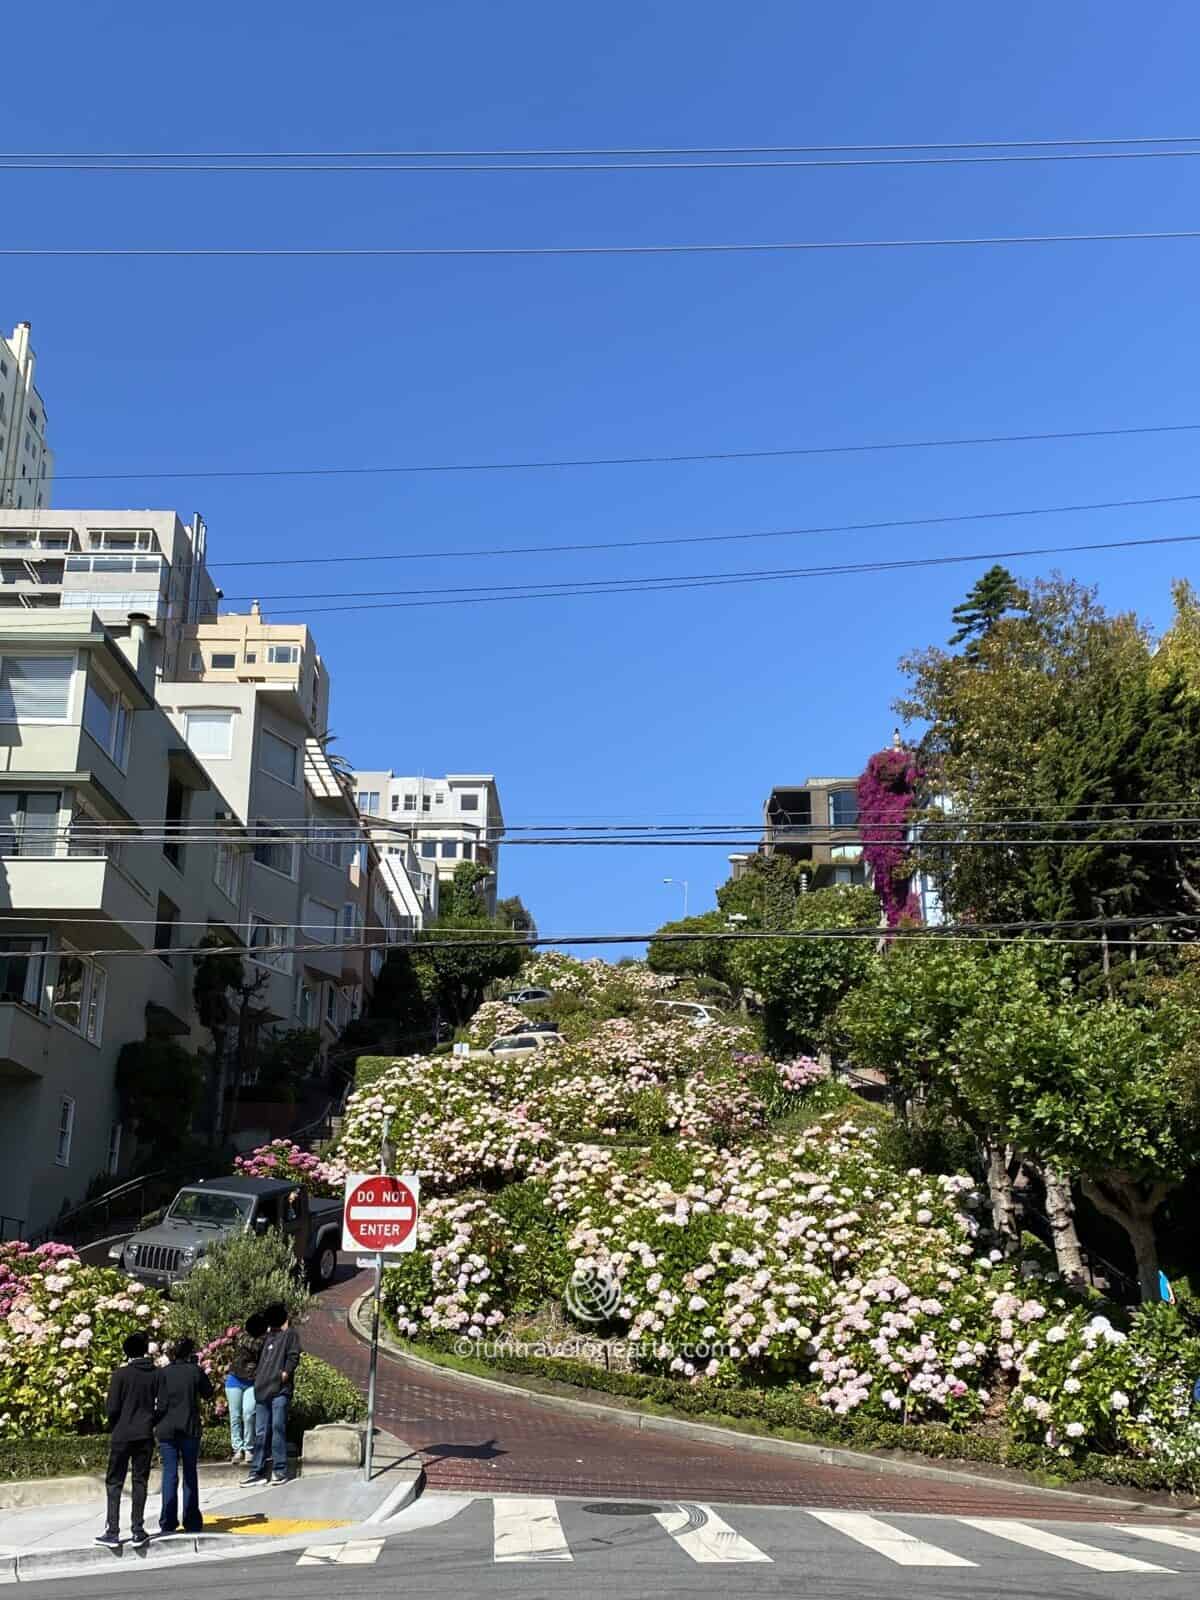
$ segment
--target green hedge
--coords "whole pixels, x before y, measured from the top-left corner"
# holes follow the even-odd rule
[[[110,1447],[108,1436],[100,1434],[0,1441],[0,1481],[20,1480],[73,1475],[104,1473]],[[230,1436],[226,1427],[207,1429],[202,1437],[201,1460],[229,1460]]]
[[[394,1064],[397,1058],[393,1056],[363,1055],[357,1058],[354,1067],[354,1085],[356,1091],[362,1090],[374,1083]]]
[[[862,1450],[889,1450],[938,1459],[1017,1469],[1059,1483],[1102,1483],[1125,1488],[1195,1495],[1200,1486],[1193,1470],[1139,1458],[1090,1455],[1068,1460],[1048,1450],[1012,1442],[1003,1436],[961,1432],[939,1425],[907,1425],[879,1420],[838,1417],[814,1404],[809,1390],[716,1388],[648,1374],[608,1371],[580,1361],[504,1354],[486,1361],[449,1354],[449,1346],[413,1345],[392,1331],[392,1337],[417,1353],[447,1366],[483,1375],[503,1372],[627,1399],[641,1407],[709,1423],[794,1440]]]

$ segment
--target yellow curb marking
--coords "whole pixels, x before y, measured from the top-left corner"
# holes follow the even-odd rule
[[[209,1517],[205,1519],[204,1531],[259,1536],[282,1536],[328,1530],[352,1525],[348,1519],[330,1520],[276,1518],[260,1513],[245,1516]]]

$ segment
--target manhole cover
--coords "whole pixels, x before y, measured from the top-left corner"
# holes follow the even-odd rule
[[[627,1516],[650,1515],[661,1511],[662,1507],[656,1504],[628,1502],[597,1502],[583,1505],[581,1509],[588,1513],[613,1516]]]

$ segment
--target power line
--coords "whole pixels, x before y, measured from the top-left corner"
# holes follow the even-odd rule
[[[1176,495],[963,513],[804,526],[736,533],[676,535],[637,539],[451,550],[430,550],[313,557],[279,557],[210,563],[215,570],[230,568],[324,565],[390,561],[467,559],[650,548],[698,544],[732,543],[848,532],[890,531],[905,528],[957,525],[981,522],[1200,502],[1200,492]]]
[[[836,144],[697,146],[515,147],[432,149],[407,148],[263,151],[1,151],[0,159],[109,159],[242,160],[265,159],[427,159],[609,156],[618,157],[636,156],[837,154],[888,151],[1004,150],[1051,148],[1137,147],[1200,143],[1200,135],[1008,140],[920,141]]]
[[[1083,243],[1191,241],[1200,238],[1200,229],[894,239],[654,244],[648,245],[448,246],[167,247],[163,246],[87,247],[0,246],[0,256],[46,258],[345,258],[494,258],[644,256],[758,254],[956,247],[978,247]]]
[[[402,173],[423,175],[450,174],[578,173],[867,169],[897,167],[935,167],[975,165],[1150,160],[1198,156],[1200,148],[1154,149],[1051,151],[962,155],[736,158],[732,159],[536,161],[421,162],[411,159],[400,162],[365,159],[309,161],[298,160],[272,161],[265,158],[247,161],[82,158],[71,160],[0,157],[0,170],[16,172],[49,172],[157,174],[385,174]]]
[[[532,589],[521,593],[456,594],[452,591],[409,591],[413,593],[450,594],[454,597],[306,607],[306,616],[342,612],[498,603],[526,600],[568,599],[617,594],[626,595],[742,585],[831,576],[860,575],[953,565],[981,561],[1009,560],[1039,556],[1192,543],[1200,542],[1200,535],[1177,535],[1134,540],[1120,540],[914,558],[900,560],[837,564],[825,566],[651,581],[613,580],[624,587],[598,587],[563,589]]]
[[[1200,431],[1200,423],[1173,424],[996,435],[749,450],[733,450],[656,455],[347,467],[326,467],[113,472],[55,474],[54,482],[183,479],[232,479],[474,473],[701,463],[964,447],[1015,443],[1048,442]]]

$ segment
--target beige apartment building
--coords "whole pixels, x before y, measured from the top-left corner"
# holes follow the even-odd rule
[[[354,778],[358,807],[381,851],[401,851],[407,842],[412,847],[402,859],[413,859],[421,874],[448,883],[462,860],[476,861],[488,870],[482,897],[489,911],[494,913],[498,889],[500,841],[505,826],[494,774],[450,774],[445,777],[397,777],[393,772],[356,770]]]
[[[226,613],[189,624],[182,629],[177,673],[172,675],[186,682],[261,684],[269,688],[287,688],[302,702],[309,725],[317,737],[327,732],[330,688],[328,673],[307,627],[301,624],[265,623],[256,600],[248,613]]]
[[[34,381],[36,359],[30,343],[31,325],[22,321],[8,337],[0,336],[0,508],[33,509],[49,507],[55,461],[46,441],[46,408]]]
[[[815,867],[814,888],[840,884],[862,884],[867,881],[858,829],[857,779],[850,777],[812,777],[799,785],[783,785],[773,788],[764,805],[764,830],[759,851],[765,855],[781,854],[796,860],[811,860]],[[732,858],[736,875],[738,858]]]
[[[145,624],[129,623],[120,639],[94,615],[74,610],[0,615],[0,912],[0,1124],[8,1133],[0,1169],[0,1235],[32,1234],[85,1195],[93,1178],[119,1173],[132,1149],[115,1088],[115,1067],[122,1045],[156,1035],[173,1036],[191,1050],[210,1042],[195,1023],[192,995],[193,960],[170,950],[197,944],[212,927],[236,937],[247,843],[225,797],[154,699],[154,638]],[[196,824],[197,832],[185,837],[172,823]]]

